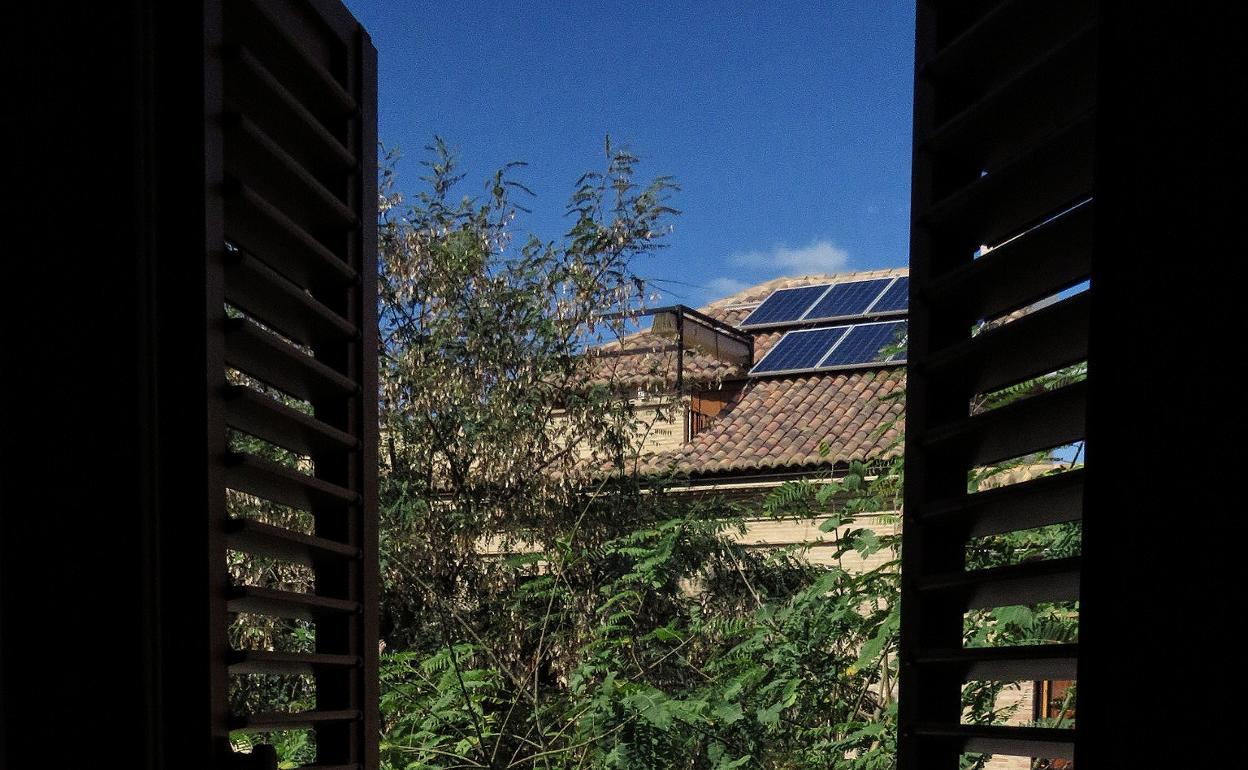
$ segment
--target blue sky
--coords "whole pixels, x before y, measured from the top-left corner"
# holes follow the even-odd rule
[[[402,151],[399,188],[417,189],[423,148],[437,132],[459,151],[466,177],[461,193],[478,195],[488,174],[508,160],[527,161],[518,178],[537,193],[521,228],[551,240],[571,224],[562,214],[574,181],[583,171],[601,166],[604,135],[642,157],[641,175],[672,174],[682,187],[671,203],[681,211],[666,248],[634,266],[672,301],[697,305],[746,285],[781,275],[905,265],[907,257],[914,2],[821,2],[526,2],[345,0],[369,31],[379,51],[379,138]]]

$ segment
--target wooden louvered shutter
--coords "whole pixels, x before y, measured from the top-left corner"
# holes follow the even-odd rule
[[[316,708],[297,713],[214,713],[218,729],[275,730],[314,728],[318,768],[376,768],[377,710],[376,439],[376,93],[375,52],[366,33],[335,0],[225,0],[219,21],[219,102],[209,88],[208,121],[219,130],[220,165],[207,174],[219,173],[219,231],[207,235],[216,245],[209,281],[220,290],[219,302],[209,296],[210,376],[217,384],[209,418],[219,446],[211,506],[221,595],[213,607],[219,672],[212,685],[222,704],[229,675],[248,673],[314,675]],[[314,654],[225,649],[225,626],[235,611],[307,620],[315,626]],[[314,593],[226,584],[226,549],[302,565],[313,570]],[[312,514],[310,533],[228,516],[226,488]],[[239,431],[306,458],[301,468],[230,450],[226,432]]]
[[[1074,751],[1074,729],[963,725],[961,691],[965,682],[1076,679],[1077,644],[977,649],[963,647],[964,614],[973,609],[1078,600],[1081,567],[1079,558],[1052,559],[979,570],[965,569],[966,545],[975,538],[1082,519],[1084,470],[1078,470],[968,494],[970,470],[1084,439],[1087,384],[1081,381],[980,414],[970,411],[973,398],[1088,359],[1089,292],[1075,293],[1007,323],[973,335],[977,323],[1005,316],[1085,281],[1090,273],[1096,202],[1092,201],[1097,59],[1096,4],[1082,0],[951,3],[919,0],[917,20],[905,506],[904,526],[899,767],[955,768],[963,751],[1069,759]]]
[[[368,36],[337,0],[137,0],[123,3],[29,3],[6,6],[6,71],[16,87],[3,122],[13,155],[6,235],[3,438],[6,460],[0,488],[0,767],[262,768],[272,754],[233,754],[227,741],[231,728],[314,726],[319,768],[376,768],[376,536],[375,53]],[[229,679],[244,671],[310,672],[315,676],[316,711],[301,715],[230,714]],[[310,655],[242,654],[228,649],[228,625],[232,609],[315,618],[317,650]],[[315,596],[230,588],[227,567],[231,549],[306,565],[315,577]],[[300,535],[228,517],[227,486],[306,511],[314,526]],[[316,473],[228,453],[233,430],[306,456]],[[274,390],[230,388],[226,369],[235,369]]]

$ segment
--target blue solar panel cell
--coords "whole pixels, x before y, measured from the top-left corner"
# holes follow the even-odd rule
[[[863,315],[890,282],[889,278],[862,281],[837,284],[832,287],[806,315],[803,320],[817,320]]]
[[[908,277],[903,276],[898,278],[894,284],[886,290],[877,302],[869,309],[873,313],[905,312],[908,308]]]
[[[814,369],[831,348],[844,336],[848,327],[833,327],[789,332],[777,343],[751,371],[752,374]]]
[[[797,321],[805,312],[824,292],[828,288],[828,284],[779,290],[772,294],[742,322],[742,326],[749,326]]]
[[[828,368],[897,360],[904,358],[904,353],[881,354],[882,350],[893,347],[904,342],[905,322],[898,322],[855,325],[834,350],[818,364],[818,368]]]

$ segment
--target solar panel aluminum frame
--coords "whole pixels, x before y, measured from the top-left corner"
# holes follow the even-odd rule
[[[747,376],[753,376],[774,375],[816,371],[813,367],[793,367],[785,369],[780,369],[756,373],[759,367],[764,365],[767,359],[778,353],[785,341],[797,335],[838,330],[843,329],[841,336],[817,359],[816,365],[826,358],[828,351],[834,349],[853,327],[847,326],[833,326],[813,329],[804,329],[789,331],[753,366]]]
[[[758,323],[748,323],[748,318],[738,326],[742,329],[755,330],[816,323],[823,324],[862,318],[893,318],[907,316],[908,308],[876,312],[872,310],[887,292],[901,279],[907,279],[908,275],[892,276],[888,284],[883,287],[864,312],[856,314],[820,317],[809,317],[809,313],[822,302],[825,297],[837,286],[880,279],[868,278],[849,281],[834,282],[827,285],[824,291],[810,303],[797,319],[783,321],[769,321]],[[805,285],[776,290],[761,303],[759,307],[776,294],[783,291],[790,291],[809,287]],[[751,315],[759,309],[755,308]],[[811,284],[816,287],[821,284]]]
[[[899,322],[895,320],[884,320],[857,324],[809,329],[800,329],[789,331],[747,373],[747,377],[756,378],[779,376],[802,373],[822,373],[883,367],[904,366],[908,360],[903,356],[885,361],[874,361],[825,367],[821,365],[843,342],[858,327]],[[845,333],[828,350],[819,360],[815,367],[804,367],[760,372],[758,369],[789,335],[807,333],[823,330],[829,328],[845,328]]]
[[[750,314],[739,326],[743,329],[758,329],[796,324],[801,323],[806,314],[817,305],[836,284],[829,283],[825,284],[814,284],[777,289],[767,296]],[[749,323],[749,317],[752,316],[777,294],[805,289],[816,288],[823,285],[825,289],[811,302],[807,306],[798,317],[790,320],[768,321],[757,323]]]
[[[897,365],[903,365],[907,362],[903,353],[898,353],[903,357],[859,363],[854,363],[832,366],[823,366],[824,362],[844,343],[857,328],[878,325],[900,323],[896,320],[884,320],[861,323],[850,325],[845,335],[833,346],[829,350],[820,361],[818,371],[835,371]]]
[[[892,281],[883,289],[867,309],[863,315],[869,317],[881,317],[879,318],[907,315],[909,311],[908,304],[902,308],[894,310],[876,310],[876,307],[891,290],[900,282],[909,280],[908,274],[902,275],[894,276]]]
[[[833,316],[813,316],[809,315],[829,293],[838,286],[880,280],[882,278],[872,278],[834,283],[806,312],[798,322],[803,323],[829,323],[855,319],[881,317],[904,316],[909,311],[905,308],[898,310],[886,311],[879,313],[871,312],[873,308],[902,276],[884,277],[888,282],[882,287],[863,312],[854,314]]]

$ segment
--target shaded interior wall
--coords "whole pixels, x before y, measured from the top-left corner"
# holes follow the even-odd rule
[[[6,6],[3,24],[6,82],[13,88],[2,124],[11,153],[6,171],[3,417],[4,471],[0,542],[0,692],[4,714],[0,766],[62,765],[95,753],[112,755],[128,767],[165,767],[164,746],[177,747],[182,767],[207,767],[213,747],[181,730],[182,725],[207,718],[209,703],[202,671],[179,661],[204,659],[206,617],[194,606],[199,593],[171,602],[183,580],[205,567],[193,549],[169,551],[186,530],[176,516],[159,524],[159,464],[205,460],[165,445],[156,419],[162,395],[203,393],[206,382],[184,381],[175,357],[202,358],[202,334],[181,336],[188,315],[204,315],[194,292],[196,266],[202,295],[202,250],[184,249],[159,274],[155,255],[164,237],[192,244],[202,231],[202,177],[192,170],[203,163],[201,101],[203,14],[199,5],[133,1],[107,4],[23,4]],[[157,163],[162,137],[175,135],[181,148]],[[156,354],[166,344],[175,352],[158,378]],[[181,413],[188,424],[202,413],[193,395]],[[167,231],[158,233],[156,212],[168,203]],[[202,491],[187,482],[177,490],[193,502]],[[193,446],[196,435],[165,424]],[[164,675],[174,675],[178,688],[167,687]],[[157,303],[160,293],[177,301]]]
[[[1082,589],[1079,679],[1079,730],[1088,737],[1077,750],[1078,767],[1144,767],[1160,761],[1191,767],[1219,767],[1242,761],[1243,744],[1238,723],[1245,680],[1238,652],[1209,654],[1225,640],[1240,638],[1239,621],[1248,607],[1243,553],[1248,534],[1237,467],[1244,445],[1243,375],[1234,364],[1242,355],[1243,283],[1228,278],[1243,263],[1248,143],[1241,116],[1248,104],[1241,77],[1248,68],[1248,9],[1241,3],[1201,3],[1183,7],[1118,0],[1101,2],[1102,74],[1098,97],[1096,249],[1093,262],[1087,459],[1089,470],[1083,545],[1086,563]],[[1186,541],[1200,557],[1180,572],[1158,568],[1157,553]],[[1166,457],[1164,474],[1154,459]]]

